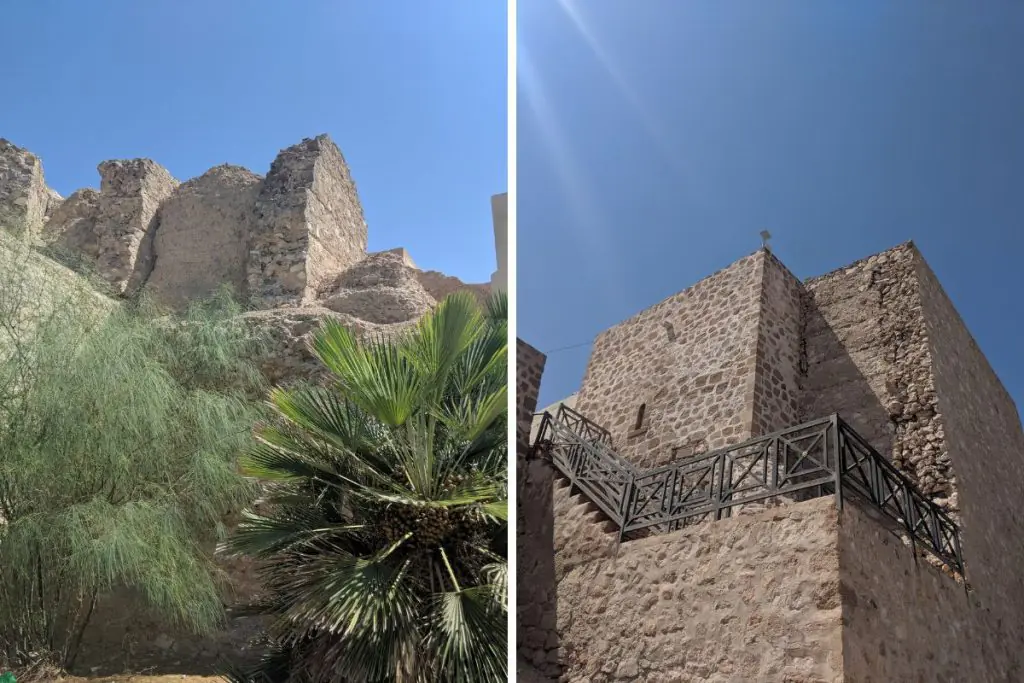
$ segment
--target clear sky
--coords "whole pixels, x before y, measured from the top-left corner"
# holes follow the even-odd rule
[[[777,2],[519,0],[518,220],[517,245],[518,335],[549,355],[541,392],[541,406],[578,389],[594,335],[759,248],[761,229],[772,231],[774,252],[800,277],[815,276],[913,238],[1019,406],[1024,395],[1024,269],[1024,3],[938,3],[929,1]]]
[[[33,0],[5,3],[1,13],[4,58],[0,64],[0,136],[41,156],[48,183],[65,196],[79,187],[98,187],[97,163],[106,159],[150,157],[183,181],[221,163],[239,164],[264,175],[278,150],[322,133],[329,133],[345,155],[358,186],[368,225],[371,251],[404,245],[420,267],[440,270],[472,282],[487,282],[496,266],[489,196],[507,191],[507,16],[504,2],[398,0],[277,2],[270,0]]]

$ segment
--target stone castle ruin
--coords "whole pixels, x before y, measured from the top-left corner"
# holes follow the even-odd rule
[[[470,284],[439,272],[419,269],[404,248],[367,253],[368,231],[352,175],[338,147],[325,134],[280,151],[265,177],[233,164],[219,166],[182,183],[156,162],[148,159],[106,161],[99,164],[100,189],[80,189],[65,199],[46,185],[40,158],[0,138],[0,250],[29,247],[36,251],[24,267],[35,269],[46,279],[82,281],[76,272],[97,283],[106,306],[143,291],[169,310],[179,310],[227,285],[246,306],[245,318],[268,332],[273,343],[259,362],[271,383],[313,378],[320,370],[305,342],[323,319],[332,318],[358,333],[387,335],[405,330],[447,295],[463,289],[483,298],[504,285],[504,194],[492,198],[496,240],[500,235],[498,269],[490,283]],[[223,656],[236,658],[260,632],[258,626],[235,611],[258,589],[248,568],[233,562],[227,567],[237,600],[230,605],[231,619],[225,631],[203,639],[167,631],[144,615],[115,603],[93,621],[103,628],[90,628],[79,659],[80,666],[111,673],[152,666],[216,667]]]
[[[801,281],[765,248],[598,335],[578,395],[534,416],[545,357],[523,341],[518,342],[518,549],[517,644],[522,680],[835,682],[908,681],[1024,681],[1020,646],[1024,632],[1023,516],[1018,512],[1024,484],[1024,437],[1017,409],[918,250],[910,242],[820,277]]]
[[[34,154],[0,138],[0,227],[62,261],[97,277],[114,299],[145,291],[159,303],[177,311],[227,285],[250,310],[248,317],[269,327],[278,343],[265,368],[273,381],[311,370],[304,342],[315,321],[330,316],[361,332],[395,331],[405,328],[450,293],[465,289],[482,297],[490,294],[492,284],[469,284],[440,272],[420,270],[403,248],[367,253],[368,231],[352,175],[338,147],[326,134],[301,142],[280,152],[265,176],[225,163],[183,183],[151,159],[116,160],[99,163],[100,187],[79,189],[65,199],[46,185],[41,161]],[[499,218],[500,195],[492,200],[496,222]]]

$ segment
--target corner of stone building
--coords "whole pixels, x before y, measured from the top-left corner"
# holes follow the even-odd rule
[[[546,356],[522,340],[517,338],[516,359],[516,428],[517,548],[516,645],[518,658],[533,667],[532,673],[541,680],[556,681],[561,673],[559,658],[560,647],[557,629],[557,587],[554,538],[554,469],[546,460],[529,458],[532,416],[536,407]]]
[[[869,507],[849,503],[843,507],[839,532],[839,585],[842,602],[842,651],[844,680],[867,681],[1018,681],[1021,675],[1020,631],[1011,623],[980,602],[977,593],[968,593],[963,586],[934,566],[892,531],[892,523]]]
[[[949,462],[950,484],[956,497],[949,507],[963,530],[963,548],[968,577],[980,600],[1013,627],[1020,638],[1024,638],[1024,576],[1019,569],[1024,557],[1020,542],[1024,535],[1024,519],[1012,511],[1019,509],[1021,484],[1024,474],[1021,456],[1024,451],[1024,438],[1018,408],[923,256],[915,259],[916,274],[934,384],[937,412],[942,416],[941,453]]]
[[[755,286],[759,289],[757,314],[756,333],[752,343],[753,360],[745,396],[745,415],[746,433],[752,437],[771,433],[800,423],[799,397],[802,370],[801,357],[803,324],[802,297],[802,283],[769,249],[765,248],[756,253]]]
[[[621,544],[613,553],[577,564],[559,584],[559,626],[563,664],[569,681],[657,680],[842,681],[842,612],[839,596],[838,515],[832,498],[822,498],[704,524]]]

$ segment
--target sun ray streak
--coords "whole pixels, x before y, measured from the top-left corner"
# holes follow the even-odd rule
[[[633,113],[640,122],[648,136],[653,140],[659,152],[674,171],[682,174],[686,171],[669,131],[658,119],[644,103],[623,72],[612,59],[578,7],[576,0],[558,0],[558,5],[570,20]],[[689,177],[684,175],[685,180],[690,181]]]
[[[587,189],[584,173],[565,143],[566,137],[544,90],[543,84],[524,45],[520,44],[518,48],[517,80],[522,92],[520,103],[529,108],[533,122],[540,135],[539,141],[551,162],[573,216],[569,229],[582,252],[583,260],[591,259],[611,265],[603,270],[599,282],[604,289],[603,296],[617,303],[622,299],[624,280],[612,250],[613,242],[609,227],[600,210],[601,203],[596,200]]]

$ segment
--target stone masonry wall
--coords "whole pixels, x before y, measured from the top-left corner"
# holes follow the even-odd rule
[[[700,452],[740,441],[749,436],[751,418],[748,400],[756,357],[764,251],[741,260],[597,336],[577,400],[579,411],[611,432],[617,452],[640,467],[651,467],[669,462],[688,453]]]
[[[749,398],[752,408],[751,436],[765,435],[800,423],[801,342],[802,324],[801,296],[802,284],[771,252],[766,252],[762,261],[762,270],[756,365],[753,375],[753,393]]]
[[[251,238],[248,272],[248,284],[251,294],[271,306],[295,305],[308,301],[327,279],[363,258],[367,244],[367,230],[353,180],[341,152],[327,135],[303,141],[279,153],[265,179],[255,206],[255,228]]]
[[[795,424],[797,379],[799,367],[799,282],[764,249],[735,263],[611,329],[597,338],[577,401],[578,411],[611,431],[615,451],[644,469],[744,441],[754,435]],[[594,521],[593,510],[567,488],[554,488],[556,579],[560,583],[577,564],[618,553],[618,536]],[[765,507],[761,502],[737,508],[733,513],[744,514]]]
[[[650,683],[689,682],[731,683],[735,681],[830,683],[842,682],[841,619],[838,574],[837,518],[832,498],[823,498],[622,544],[614,556],[591,560],[574,567],[558,588],[559,629],[568,682],[643,681]]]
[[[101,191],[87,190],[78,191],[53,211],[44,231],[45,238],[58,250],[78,255],[119,294],[128,293],[142,284],[148,276],[153,264],[153,237],[158,221],[158,210],[179,184],[166,169],[148,159],[104,161],[98,168],[101,178]]]
[[[532,415],[536,410],[540,384],[546,359],[545,355],[520,339],[517,339],[516,362],[517,385],[516,390],[516,401],[517,457],[525,458],[530,445],[529,438]]]
[[[554,486],[556,576],[560,646],[568,680],[762,680],[766,681],[1017,680],[1022,676],[1017,648],[1024,636],[1024,576],[1020,571],[1024,518],[1015,514],[1023,472],[1024,435],[1016,408],[916,248],[908,243],[801,284],[767,251],[748,257],[606,332],[597,339],[577,403],[580,412],[611,430],[616,450],[644,468],[837,412],[962,524],[970,594],[903,545],[863,508],[848,503],[837,529],[832,498],[794,503],[677,532],[621,544],[596,522],[587,504],[564,487]],[[780,634],[817,634],[807,643],[779,642]],[[749,620],[748,595],[765,613]],[[842,646],[836,618],[842,586]],[[706,586],[724,585],[725,591],[710,595]],[[645,405],[639,430],[635,424],[639,405]],[[809,627],[796,621],[807,616],[817,620]]]
[[[466,284],[456,277],[447,275],[438,271],[428,271],[416,270],[415,276],[423,288],[437,301],[441,301],[449,295],[459,291],[466,291],[472,294],[481,302],[485,301],[492,293],[492,287],[486,284]]]
[[[937,410],[943,418],[944,438],[936,444],[941,455],[949,460],[956,475],[953,485],[958,496],[968,580],[982,604],[1004,619],[1017,647],[1024,641],[1024,534],[1024,515],[1020,512],[1021,494],[1024,489],[1024,437],[1017,408],[930,269],[915,251],[914,272],[927,329],[928,346],[934,374],[934,392],[938,398]]]
[[[545,356],[525,342],[517,339],[516,364],[516,420],[517,552],[516,641],[519,676],[536,680],[557,680],[561,672],[558,662],[559,652],[556,616],[556,591],[554,567],[552,495],[554,472],[550,464],[544,461],[528,459],[531,416],[536,409]]]
[[[944,424],[938,406],[916,265],[921,259],[913,245],[904,244],[805,283],[805,334],[807,371],[801,395],[801,415],[805,421],[837,412],[939,504],[955,513],[958,507],[954,476],[944,442]]]
[[[844,683],[886,683],[892,681],[1007,683],[1023,680],[1019,632],[1014,632],[997,614],[978,603],[977,595],[968,596],[957,583],[914,555],[911,549],[887,532],[864,507],[846,504],[839,529],[839,578],[842,595],[843,633],[842,643],[843,679]]]
[[[229,286],[242,301],[246,298],[248,239],[253,218],[252,209],[261,185],[261,177],[239,166],[222,165],[211,169],[202,175],[179,186],[161,207],[159,227],[155,234],[153,249],[155,258],[152,271],[146,283],[149,294],[178,310],[189,302],[205,298],[224,285]]]
[[[96,226],[99,250],[97,261],[97,269],[113,286],[118,293],[126,293],[134,286],[139,286],[146,280],[152,267],[152,241],[157,222],[157,213],[162,202],[167,199],[179,184],[165,168],[148,159],[105,161],[98,168],[101,178],[98,216]]]

